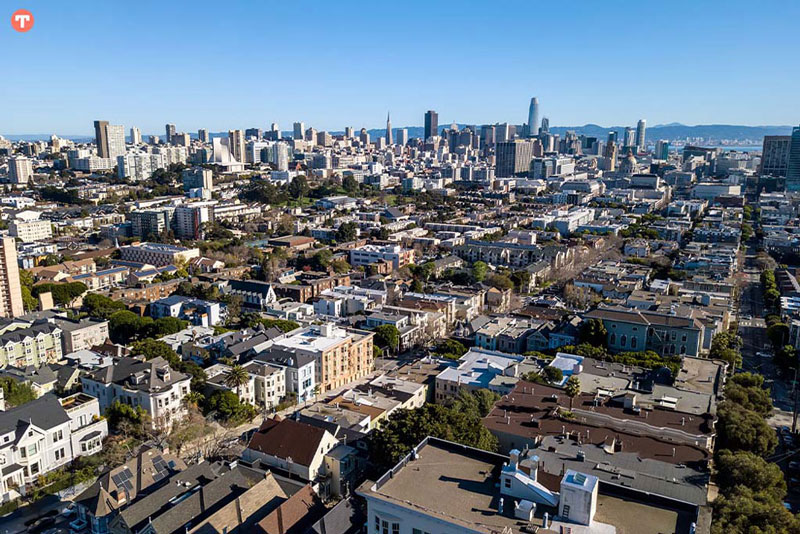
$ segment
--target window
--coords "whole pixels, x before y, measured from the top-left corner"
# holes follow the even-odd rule
[[[681,345],[680,352],[680,354],[686,354],[686,347],[685,345]]]
[[[615,333],[611,333],[609,343],[611,345],[615,345],[616,343],[616,335]]]
[[[392,524],[392,534],[400,534],[400,527],[399,523],[395,523],[397,522],[393,523]]]
[[[636,348],[637,346],[638,341],[636,337],[632,337],[631,340],[631,348]]]
[[[30,475],[32,476],[37,475],[40,471],[39,465],[37,461],[29,467]]]
[[[375,533],[378,534],[380,533],[381,527],[381,521],[379,516],[377,515],[375,515]]]
[[[63,439],[63,431],[61,430],[56,431],[53,436],[53,441],[55,442],[59,441]]]
[[[685,342],[687,341],[687,334],[684,333],[682,336],[682,341]]]
[[[504,480],[504,484],[505,488],[511,488],[511,479],[509,478],[505,478]]]
[[[620,342],[621,347],[625,347],[627,343],[627,337],[626,335],[622,335],[621,338],[621,344]]]
[[[59,461],[64,458],[65,455],[63,447],[62,449],[56,450],[55,453],[55,457],[56,461]]]

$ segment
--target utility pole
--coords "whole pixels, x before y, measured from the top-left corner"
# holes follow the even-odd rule
[[[793,392],[794,400],[793,413],[792,430],[792,434],[796,433],[797,422],[798,416],[798,393],[796,385],[797,383],[797,378],[798,370],[795,366],[795,372],[793,384]]]

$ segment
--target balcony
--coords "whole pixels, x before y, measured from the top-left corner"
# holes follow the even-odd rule
[[[72,532],[77,532],[75,533],[83,532],[87,529],[88,525],[86,520],[82,518],[79,518],[69,523],[69,526]]]

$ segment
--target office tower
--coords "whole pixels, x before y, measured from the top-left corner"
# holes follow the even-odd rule
[[[209,133],[208,129],[202,128],[198,130],[198,139],[203,143],[209,143],[210,139]]]
[[[491,125],[483,125],[481,128],[480,139],[481,137],[481,145],[485,147],[489,147],[494,146],[495,142],[495,126]]]
[[[284,171],[288,170],[289,160],[289,145],[284,142],[276,142],[272,147],[270,161],[272,163],[276,166],[276,170],[280,171]]]
[[[640,151],[644,151],[646,147],[645,139],[646,137],[646,119],[640,119],[637,124],[636,133],[636,145]]]
[[[406,128],[402,128],[397,130],[397,144],[400,145],[405,146],[408,142],[408,131]]]
[[[539,124],[539,107],[537,97],[532,97],[529,107],[528,120],[528,137],[535,137],[539,133],[537,129]]]
[[[29,158],[20,156],[12,157],[8,160],[8,170],[10,182],[16,184],[27,184],[32,176],[33,174],[33,169],[32,162]]]
[[[424,126],[424,132],[425,140],[438,135],[438,115],[434,110],[429,110],[425,113]]]
[[[189,147],[191,144],[191,136],[187,133],[174,133],[173,136],[173,144],[177,146],[182,146]]]
[[[192,189],[201,188],[212,190],[213,188],[213,170],[201,167],[194,167],[190,169],[183,170],[182,174],[183,188],[184,192],[188,192]]]
[[[370,135],[365,128],[361,128],[359,137],[360,141],[363,146],[366,146],[370,144]]]
[[[791,138],[788,162],[786,178],[786,191],[800,191],[800,126],[793,128]]]
[[[785,136],[765,136],[763,141],[762,154],[759,170],[759,175],[781,177],[785,177],[787,174],[792,136],[787,135]]]
[[[108,150],[107,131],[108,121],[94,121],[95,135],[97,151],[98,157],[105,158],[109,158]]]
[[[173,124],[169,124],[169,123],[165,125],[166,137],[166,143],[169,144],[172,142],[172,137],[176,132],[176,126]]]
[[[617,131],[610,131],[608,135],[607,142],[609,144],[616,144],[618,136],[618,135]]]
[[[243,163],[245,160],[245,143],[244,132],[241,130],[228,130],[229,143],[229,147],[232,155],[236,162]]]
[[[531,162],[533,158],[533,142],[526,140],[514,140],[509,142],[499,142],[496,146],[496,176],[500,178],[512,177],[529,171]]]
[[[280,132],[279,125],[278,123],[274,122],[272,123],[271,124],[270,131],[276,132]]]
[[[153,145],[157,145],[161,142],[159,136],[150,135],[149,137],[148,135],[148,144]]]
[[[24,314],[24,310],[22,298],[16,247],[16,242],[14,237],[4,237],[0,239],[0,317],[4,317],[11,318],[20,316]]]
[[[624,132],[623,139],[623,146],[628,147],[632,147],[636,146],[636,139],[634,131],[632,127],[626,127]]]
[[[317,133],[316,138],[316,145],[321,146],[327,147],[332,146],[333,142],[332,136],[326,131],[322,131]]]
[[[142,138],[141,133],[139,128],[134,126],[135,127],[131,127],[130,132],[131,144],[136,145],[142,144]]]
[[[307,130],[306,128],[304,140],[311,143],[313,147],[317,140],[317,131],[314,127],[309,127]]]
[[[509,125],[506,123],[495,125],[495,143],[505,143],[511,141],[511,133]]]
[[[549,120],[547,117],[543,117],[541,121],[541,126],[540,133],[549,133]]]
[[[386,133],[386,141],[387,145],[392,145],[393,143],[392,127],[390,117],[390,115],[387,111]]]
[[[615,142],[616,140],[616,132],[612,132],[614,133],[614,140],[609,134],[609,141],[606,146],[604,150],[605,165],[603,170],[612,172],[616,170],[617,146]]]
[[[655,146],[654,159],[663,160],[667,160],[669,156],[669,151],[670,145],[669,141],[665,140],[658,140]]]
[[[257,139],[261,139],[262,137],[262,130],[259,128],[249,128],[245,130],[245,138],[249,138],[254,137]]]
[[[303,140],[304,136],[305,127],[303,122],[295,122],[293,125],[293,139],[298,140]]]
[[[345,129],[345,138],[350,139],[354,138],[354,128],[351,126],[347,126]]]

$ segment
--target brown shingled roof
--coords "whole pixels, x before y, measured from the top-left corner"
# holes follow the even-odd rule
[[[319,449],[322,440],[326,431],[314,426],[289,419],[282,419],[278,417],[266,420],[252,437],[247,448],[283,459],[291,458],[294,463],[306,466],[310,465]]]

